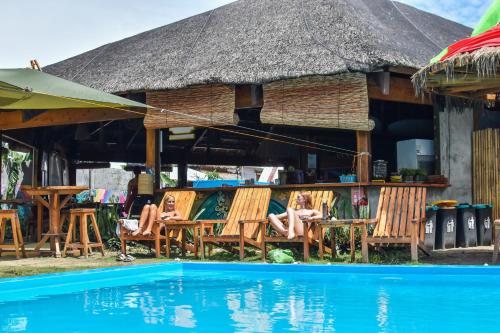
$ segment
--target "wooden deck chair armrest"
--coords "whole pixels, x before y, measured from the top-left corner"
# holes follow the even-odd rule
[[[421,218],[417,219],[412,219],[412,223],[421,223],[425,222],[426,218]]]
[[[226,220],[198,220],[196,221],[202,225],[209,225],[218,224],[220,223],[225,224],[229,222]]]
[[[162,220],[158,220],[157,223],[161,223],[162,224],[175,226],[182,225],[197,225],[198,223],[197,221],[185,220],[172,220],[166,221]]]
[[[343,219],[327,221],[326,223],[321,223],[324,225],[340,226],[345,225],[353,225],[360,226],[366,224],[370,224],[377,223],[378,219],[374,218],[376,219]]]
[[[182,222],[191,221],[189,220],[167,220],[159,219],[154,221],[157,223],[169,223]]]
[[[240,220],[239,223],[242,224],[246,224],[267,223],[267,219],[258,219],[256,220]]]

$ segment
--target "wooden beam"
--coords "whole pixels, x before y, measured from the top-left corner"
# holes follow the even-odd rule
[[[65,125],[95,122],[126,119],[139,118],[143,117],[142,111],[127,112],[113,109],[101,108],[103,109],[66,109],[48,110],[28,120],[23,119],[23,111],[21,110],[8,111],[0,110],[0,128],[4,130],[28,128],[50,126]]]
[[[410,79],[411,78],[396,77],[391,75],[389,84],[390,90],[388,95],[384,95],[382,91],[377,84],[376,78],[372,75],[368,75],[368,96],[370,99],[374,99],[386,101],[398,102],[415,104],[428,105],[432,105],[432,101],[427,97],[423,98],[415,96],[415,91]]]
[[[356,136],[357,150],[358,154],[357,163],[357,177],[359,182],[369,182],[370,178],[371,154],[371,133],[366,131],[356,131]]]
[[[389,72],[401,74],[410,75],[410,76],[417,72],[417,69],[409,67],[399,66],[389,66],[388,69]]]

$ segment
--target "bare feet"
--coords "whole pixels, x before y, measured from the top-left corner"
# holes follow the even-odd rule
[[[295,234],[293,230],[290,230],[288,234],[287,238],[290,239],[290,240],[295,238]]]
[[[142,228],[138,228],[137,230],[132,233],[132,236],[136,236],[142,233]]]
[[[149,236],[151,234],[151,230],[147,230],[143,232],[142,235],[145,236]]]

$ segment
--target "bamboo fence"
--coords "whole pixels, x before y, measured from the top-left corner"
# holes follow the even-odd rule
[[[493,219],[500,219],[500,129],[485,129],[473,132],[473,191],[474,203],[493,204]]]

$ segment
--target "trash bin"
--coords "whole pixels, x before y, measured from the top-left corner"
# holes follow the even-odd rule
[[[425,209],[425,222],[422,227],[424,230],[423,235],[424,233],[424,246],[428,249],[433,251],[436,247],[436,222],[438,207],[434,206],[426,206]]]
[[[437,212],[436,225],[436,244],[435,248],[437,249],[454,248],[456,245],[456,231],[457,209],[453,207],[440,207]]]
[[[493,225],[492,212],[492,205],[484,204],[478,204],[473,206],[475,209],[476,215],[477,237],[477,244],[479,245],[488,246],[492,244]]]
[[[477,242],[476,221],[475,211],[474,207],[468,204],[461,204],[456,206],[457,210],[457,245],[460,247],[472,247],[477,246]]]
[[[423,235],[424,233],[424,245],[427,249],[431,250],[435,250],[436,234],[436,221],[437,217],[438,207],[434,206],[426,206],[426,219],[425,224],[421,226],[424,230]]]

